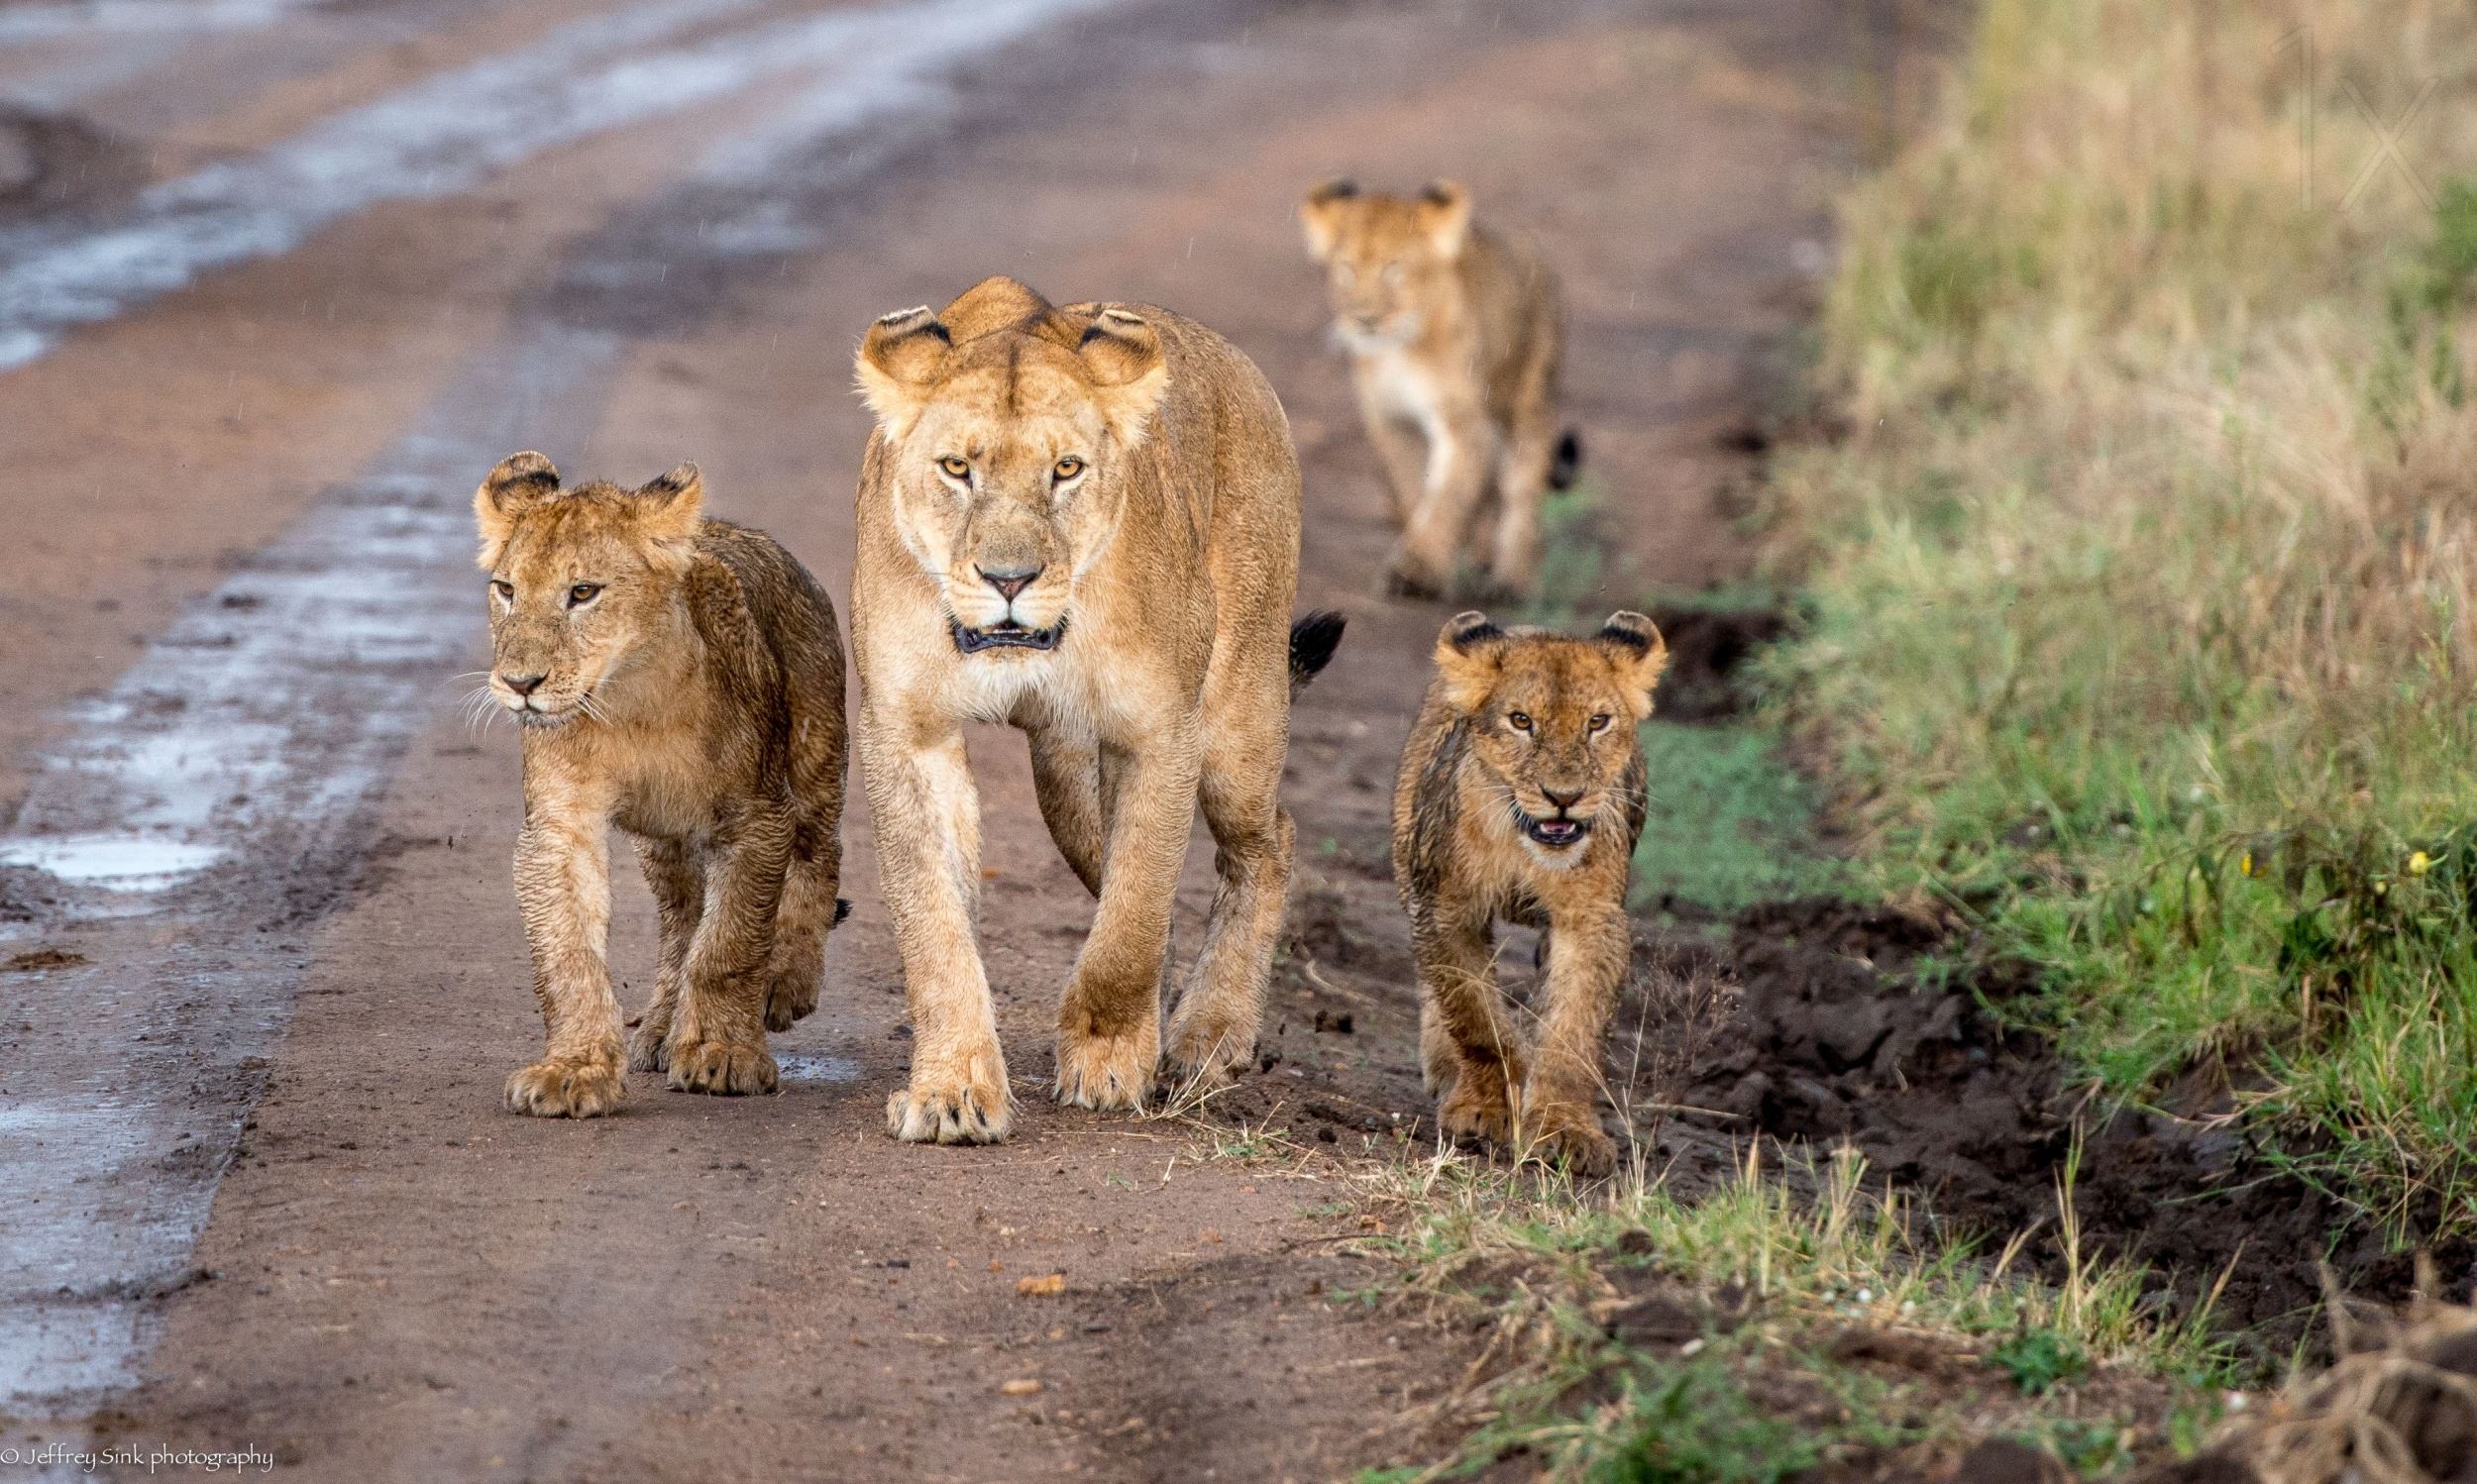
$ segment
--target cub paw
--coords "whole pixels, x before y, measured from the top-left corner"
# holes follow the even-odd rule
[[[1012,1102],[1002,1063],[993,1055],[987,1060],[995,1066],[994,1076],[944,1075],[916,1068],[909,1087],[890,1095],[887,1108],[889,1133],[901,1141],[951,1144],[991,1144],[1002,1142],[1010,1133]]]
[[[1617,1164],[1617,1147],[1614,1140],[1602,1130],[1590,1107],[1555,1106],[1532,1111],[1531,1144],[1527,1156],[1559,1165],[1577,1177],[1595,1179],[1611,1174]]]
[[[669,1048],[669,1084],[674,1090],[727,1096],[753,1095],[772,1092],[777,1084],[779,1068],[765,1047],[708,1040],[690,1042]]]
[[[819,984],[814,976],[776,976],[769,984],[765,1004],[765,1022],[768,1031],[781,1032],[789,1029],[799,1020],[813,1012],[819,1000]]]
[[[1150,1091],[1152,1071],[1158,1055],[1158,1031],[1147,1023],[1133,1030],[1113,1034],[1060,1031],[1055,1047],[1056,1081],[1053,1097],[1060,1104],[1098,1110],[1141,1111]]]
[[[1164,1081],[1180,1091],[1211,1091],[1232,1082],[1239,1069],[1254,1056],[1254,1034],[1191,1023],[1173,1027],[1170,1044],[1163,1058]]]
[[[1385,591],[1392,596],[1417,600],[1430,600],[1442,596],[1445,588],[1445,577],[1426,562],[1403,551],[1396,553],[1389,563],[1384,578]]]
[[[627,1051],[627,1070],[643,1072],[660,1072],[668,1070],[671,1061],[669,1045],[670,1021],[666,1018],[658,1023],[650,1016],[635,1027],[631,1033]]]
[[[615,1111],[626,1097],[623,1075],[615,1059],[544,1060],[514,1072],[506,1083],[504,1097],[507,1108],[514,1113],[543,1117],[593,1117]]]
[[[1511,1104],[1500,1081],[1471,1070],[1457,1077],[1452,1090],[1439,1106],[1438,1120],[1442,1133],[1456,1140],[1474,1140],[1506,1145],[1512,1141],[1514,1121]]]

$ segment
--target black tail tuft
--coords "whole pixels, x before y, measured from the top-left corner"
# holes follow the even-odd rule
[[[852,909],[852,904],[849,900],[837,898],[834,914],[830,926],[841,924],[849,915]]]
[[[1292,691],[1294,695],[1329,665],[1342,639],[1346,622],[1345,615],[1331,610],[1313,610],[1294,621],[1290,629],[1289,662]]]
[[[1573,484],[1580,467],[1582,455],[1580,439],[1577,430],[1568,429],[1562,435],[1558,445],[1548,477],[1550,488],[1562,491]]]

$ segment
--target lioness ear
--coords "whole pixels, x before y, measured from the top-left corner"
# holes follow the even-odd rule
[[[475,510],[482,543],[479,565],[486,571],[495,566],[517,516],[559,492],[560,477],[550,459],[537,452],[525,451],[509,456],[493,468],[477,488]]]
[[[1338,204],[1358,196],[1356,183],[1345,176],[1326,181],[1310,192],[1300,207],[1300,218],[1310,256],[1320,263],[1330,258],[1338,241],[1341,227],[1342,210]]]
[[[637,489],[633,497],[640,530],[657,542],[683,542],[695,539],[701,521],[702,486],[700,474],[696,464],[686,462]]]
[[[1483,612],[1472,610],[1457,614],[1443,626],[1435,652],[1435,660],[1446,687],[1446,700],[1457,711],[1470,714],[1486,702],[1499,675],[1507,634]]]
[[[1158,334],[1144,319],[1125,309],[1103,307],[1083,333],[1077,351],[1114,437],[1130,447],[1140,441],[1168,386],[1168,370]]]
[[[1456,182],[1441,179],[1431,183],[1418,200],[1417,219],[1439,257],[1451,260],[1459,258],[1466,240],[1471,214],[1467,192]]]
[[[888,434],[898,439],[908,432],[952,349],[952,337],[946,325],[925,305],[883,316],[871,326],[856,357],[857,387]]]
[[[1617,668],[1631,705],[1635,706],[1638,720],[1652,713],[1654,690],[1668,664],[1669,652],[1664,637],[1649,616],[1629,610],[1619,610],[1606,621],[1595,640],[1608,651]]]

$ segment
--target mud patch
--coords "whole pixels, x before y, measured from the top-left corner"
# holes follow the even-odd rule
[[[15,954],[0,965],[0,972],[13,973],[36,973],[56,969],[79,967],[90,962],[83,954],[54,947],[45,947]]]
[[[1681,722],[1714,721],[1738,715],[1746,708],[1747,698],[1742,689],[1731,683],[1732,674],[1756,651],[1781,637],[1787,622],[1777,610],[1762,609],[1717,611],[1658,605],[1650,613],[1668,644],[1670,658],[1658,692],[1658,714],[1666,720]]]
[[[97,208],[129,196],[145,179],[144,157],[130,142],[75,116],[52,114],[0,103],[0,220]]]

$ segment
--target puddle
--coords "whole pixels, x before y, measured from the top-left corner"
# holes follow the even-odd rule
[[[133,835],[103,833],[45,839],[21,839],[0,845],[0,864],[34,868],[71,885],[92,886],[119,892],[157,892],[167,888],[215,863],[227,853],[222,848]]]
[[[859,1081],[861,1070],[859,1062],[854,1058],[824,1053],[792,1053],[776,1055],[780,1079],[786,1082],[836,1085],[850,1084]]]

